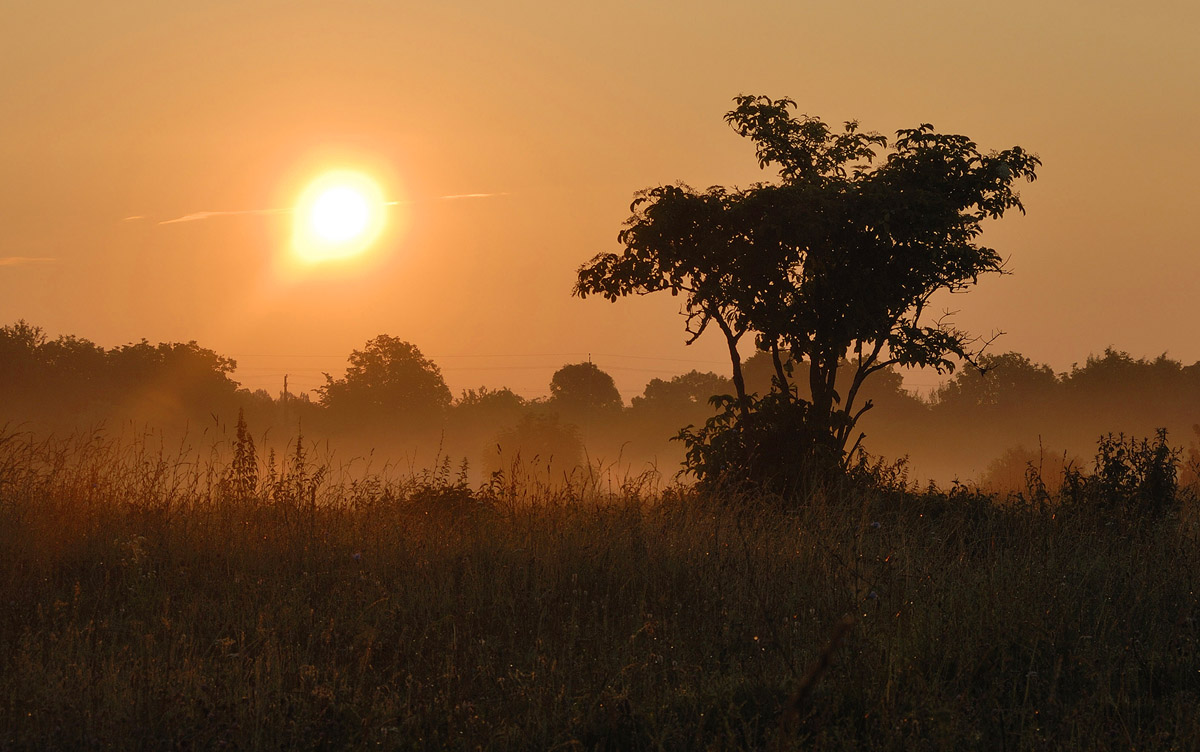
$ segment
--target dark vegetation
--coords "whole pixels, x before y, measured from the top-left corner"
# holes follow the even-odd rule
[[[966,291],[983,274],[1002,272],[1002,259],[994,250],[977,244],[984,219],[999,219],[1010,209],[1024,210],[1013,184],[1023,178],[1032,181],[1040,160],[1019,147],[985,155],[967,137],[937,133],[930,124],[899,131],[893,143],[848,121],[839,133],[815,117],[793,115],[794,101],[740,95],[725,121],[754,143],[760,168],[777,167],[779,181],[737,190],[718,186],[699,192],[684,185],[661,186],[639,193],[620,238],[622,253],[601,253],[579,271],[575,294],[616,298],[664,291],[683,297],[689,345],[712,326],[725,336],[735,393],[720,402],[721,414],[681,436],[688,447],[687,466],[704,488],[751,486],[799,494],[843,469],[859,444],[854,429],[874,403],[857,399],[868,378],[895,365],[953,370],[956,358],[970,361],[973,338],[929,312],[934,294]],[[759,397],[746,389],[739,348],[747,340],[770,357],[774,369],[768,391]],[[801,379],[793,364],[805,365]]]
[[[696,372],[652,382],[626,407],[609,376],[591,362],[566,364],[553,375],[546,399],[527,400],[506,389],[470,389],[454,399],[436,366],[411,343],[383,334],[349,355],[345,376],[328,378],[315,397],[239,389],[231,360],[193,343],[104,347],[70,336],[54,340],[22,321],[0,331],[0,749],[1028,749],[1193,749],[1200,743],[1200,447],[1170,441],[1200,421],[1200,366],[1109,351],[1061,374],[1014,353],[984,355],[973,338],[926,313],[933,294],[967,289],[980,274],[1002,272],[998,254],[976,243],[981,220],[1021,206],[1011,184],[1032,174],[1038,159],[1019,149],[983,155],[971,141],[920,126],[895,140],[792,115],[790,102],[742,96],[727,119],[780,178],[748,189],[659,187],[637,199],[618,254],[602,254],[581,270],[577,292],[611,298],[667,290],[684,296],[690,337],[714,325],[728,342],[732,377]],[[906,393],[896,368],[916,364],[956,374],[928,399]],[[970,483],[911,481],[906,456],[927,475],[972,472]]]
[[[87,437],[49,442],[4,432],[0,447],[0,749],[256,748],[517,749],[1188,749],[1200,738],[1200,529],[1191,495],[1171,484],[1171,458],[1150,445],[1105,445],[1106,463],[1068,494],[1017,498],[1004,504],[959,485],[948,491],[906,489],[881,468],[788,508],[763,497],[704,497],[693,490],[595,481],[551,488],[522,478],[472,489],[451,470],[393,477],[325,464],[305,445],[272,462],[246,451],[238,458]],[[854,624],[815,681],[805,679],[847,614]]]
[[[717,413],[709,400],[732,390],[728,377],[696,371],[669,379],[652,379],[627,407],[620,402],[611,378],[591,363],[567,364],[554,375],[548,399],[528,400],[507,389],[474,388],[452,400],[436,366],[410,344],[382,335],[351,355],[351,363],[374,362],[330,382],[324,395],[278,394],[241,389],[231,375],[236,363],[194,343],[138,344],[106,349],[72,336],[49,340],[39,328],[19,322],[0,328],[0,424],[63,435],[100,427],[109,436],[153,430],[176,444],[185,436],[232,442],[239,410],[259,442],[280,450],[300,432],[349,452],[421,443],[430,448],[419,464],[449,456],[456,465],[466,461],[472,481],[480,482],[518,461],[547,480],[560,480],[590,463],[612,464],[624,456],[623,469],[636,474],[651,468],[668,478],[681,467],[685,447],[671,439],[682,427],[702,425]],[[1147,438],[1165,426],[1174,445],[1200,459],[1195,426],[1200,420],[1200,364],[1185,365],[1164,356],[1149,361],[1110,349],[1061,374],[1014,353],[977,356],[977,367],[961,368],[945,386],[923,399],[904,391],[899,373],[886,368],[864,384],[859,395],[876,407],[861,425],[866,435],[863,445],[874,456],[908,460],[913,479],[970,480],[996,492],[1024,490],[1026,466],[1033,463],[1056,491],[1066,465],[1085,471],[1099,436],[1113,433]],[[775,374],[771,356],[761,350],[741,364],[745,387],[749,395],[768,394]],[[788,364],[794,378],[805,379],[805,364]],[[394,359],[377,357],[382,344],[401,354]]]

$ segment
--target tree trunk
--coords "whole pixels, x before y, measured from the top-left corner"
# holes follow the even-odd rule
[[[739,410],[744,419],[747,415],[749,406],[745,386],[740,359],[740,355],[737,348],[737,343],[734,338],[727,336],[727,342],[731,359],[732,371],[732,376],[736,392],[737,402]]]
[[[786,376],[780,356],[778,344],[773,342],[771,346],[771,352],[779,389],[786,399],[790,402],[792,397],[789,383]]]
[[[724,319],[719,315],[715,315],[711,318],[716,321],[726,338],[732,366],[732,376],[736,392],[737,403],[740,415],[743,419],[747,417],[749,411],[749,407],[741,365],[740,355],[737,348],[737,344],[742,334],[735,334]]]
[[[839,440],[839,433],[833,419],[834,411],[834,399],[839,356],[820,353],[813,356],[810,366],[809,381],[812,394],[812,403],[809,415],[809,427],[813,432],[813,460],[820,460],[822,454],[838,455],[838,460],[845,443]]]

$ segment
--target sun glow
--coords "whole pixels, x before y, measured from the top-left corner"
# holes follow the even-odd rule
[[[298,258],[309,263],[351,258],[367,250],[378,238],[384,229],[388,204],[378,184],[365,174],[347,169],[325,173],[308,185],[296,205],[293,229],[293,250]]]

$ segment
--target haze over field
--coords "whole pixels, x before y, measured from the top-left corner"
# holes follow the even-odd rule
[[[634,191],[663,183],[746,185],[772,176],[757,169],[751,148],[720,120],[736,93],[795,97],[801,112],[886,133],[925,122],[973,137],[984,150],[1022,144],[1043,158],[1039,182],[1021,189],[1029,214],[990,226],[983,240],[1008,258],[1012,276],[988,279],[970,296],[944,301],[968,332],[1008,332],[998,344],[1062,371],[1111,345],[1144,357],[1167,353],[1186,364],[1200,359],[1195,327],[1200,256],[1188,224],[1200,159],[1192,140],[1200,125],[1200,10],[1191,3],[1012,3],[999,7],[942,2],[912,6],[752,3],[460,4],[213,2],[199,4],[18,2],[7,5],[0,40],[0,157],[7,177],[0,189],[0,322],[28,319],[54,335],[75,333],[109,348],[132,341],[197,341],[239,361],[235,378],[248,387],[310,389],[344,367],[346,354],[380,332],[413,342],[442,366],[450,389],[508,386],[526,397],[543,395],[554,369],[588,357],[613,375],[626,403],[653,377],[727,368],[721,341],[708,335],[685,348],[675,299],[654,297],[610,303],[569,297],[577,267],[598,252],[611,250]],[[367,252],[351,260],[303,268],[292,261],[290,212],[307,184],[325,171],[358,169],[376,180],[389,203],[387,231]],[[911,388],[929,388],[933,375],[908,375]]]
[[[1200,169],[1200,4],[1179,2],[838,3],[690,0],[591,3],[357,0],[0,0],[0,655],[0,749],[967,750],[1200,750],[1200,255],[1193,220]]]

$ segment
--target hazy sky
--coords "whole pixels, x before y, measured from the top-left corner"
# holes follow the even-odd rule
[[[508,385],[529,396],[545,393],[553,369],[588,357],[613,374],[627,401],[649,380],[696,368],[727,371],[720,340],[684,347],[677,301],[667,295],[611,303],[570,297],[575,270],[597,252],[613,250],[634,190],[663,183],[744,185],[763,178],[752,151],[721,119],[739,92],[792,97],[805,113],[890,134],[923,122],[971,136],[986,150],[1021,144],[1044,159],[1039,181],[1022,189],[1028,211],[989,228],[984,240],[1010,259],[1011,274],[947,302],[967,330],[1008,332],[998,343],[1063,370],[1110,345],[1141,355],[1200,361],[1200,249],[1193,230],[1200,159],[1200,5],[1190,2],[861,2],[491,2],[71,2],[0,0],[0,325],[24,318],[52,334],[78,334],[109,347],[137,340],[198,342],[239,360],[242,384],[277,391],[285,371],[294,386],[311,387],[343,366],[348,352],[383,332],[413,342],[441,365],[451,388]],[[321,171],[344,166],[371,172],[395,202],[388,234],[364,259],[302,271],[286,268],[291,218],[283,212]],[[199,212],[244,212],[163,224]]]

